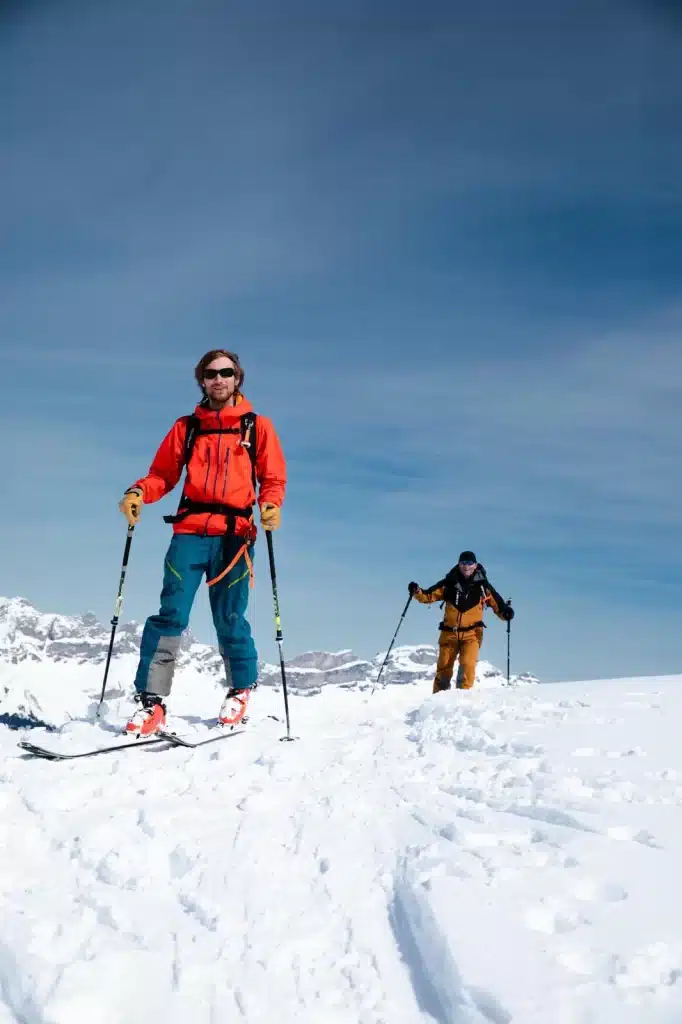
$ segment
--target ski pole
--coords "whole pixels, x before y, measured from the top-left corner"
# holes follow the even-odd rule
[[[276,641],[278,645],[280,666],[283,688],[287,734],[279,739],[289,742],[296,738],[290,735],[290,723],[286,675],[282,647],[283,637],[280,616],[272,535],[272,531],[265,531],[267,543],[272,587],[276,633]]]
[[[507,620],[507,680],[508,686],[510,683],[510,629],[511,625],[510,620]],[[507,603],[510,607],[511,603],[511,599],[508,599]]]
[[[98,718],[104,701],[108,676],[113,649],[115,635],[118,624],[123,601],[123,590],[127,567],[134,529],[134,525],[129,525],[127,532],[127,536],[125,545],[114,615],[111,621],[112,630],[111,632],[102,688],[100,699],[96,713]]]
[[[399,622],[390,645],[386,654],[385,658],[371,692],[370,697],[372,696],[379,682],[385,666],[387,662],[398,633],[405,617],[412,599],[412,593],[410,595],[400,618]]]

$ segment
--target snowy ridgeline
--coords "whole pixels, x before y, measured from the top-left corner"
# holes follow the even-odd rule
[[[51,704],[55,682],[59,681],[71,691],[74,686],[93,696],[101,679],[110,636],[110,626],[104,626],[91,614],[75,617],[40,612],[25,600],[0,598],[0,714],[45,719],[46,702]],[[294,694],[316,694],[329,685],[361,690],[373,687],[386,652],[380,652],[371,660],[359,659],[350,649],[337,652],[307,652],[287,661],[287,683]],[[177,674],[178,688],[190,683],[193,689],[200,683],[215,686],[224,678],[223,663],[215,647],[197,642],[189,630],[183,639]],[[431,645],[395,646],[382,676],[381,686],[431,681],[435,669],[436,649]],[[129,691],[134,675],[142,626],[136,623],[122,623],[118,628],[110,677],[112,686]],[[481,686],[506,685],[506,677],[487,661],[481,660],[477,670],[477,684]],[[260,686],[280,685],[280,666],[261,662],[259,669]],[[536,677],[526,674],[511,678],[512,685],[537,683]]]

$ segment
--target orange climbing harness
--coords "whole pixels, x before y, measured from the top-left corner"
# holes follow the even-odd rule
[[[207,585],[210,587],[221,581],[235,566],[243,555],[247,565],[247,570],[250,580],[250,588],[254,588],[254,579],[255,579],[252,560],[249,554],[248,545],[246,541],[240,548],[232,560],[222,572],[212,580],[207,581]],[[233,582],[238,582],[238,579]]]

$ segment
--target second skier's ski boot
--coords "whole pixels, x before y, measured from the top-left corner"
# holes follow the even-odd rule
[[[230,688],[227,692],[219,713],[219,724],[225,727],[230,728],[245,720],[245,716],[251,691],[250,689],[240,689]]]
[[[160,696],[148,693],[137,694],[135,699],[140,706],[128,722],[125,728],[125,733],[129,736],[144,737],[152,735],[162,729],[166,723],[166,708]]]

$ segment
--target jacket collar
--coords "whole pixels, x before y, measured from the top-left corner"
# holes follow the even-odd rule
[[[219,422],[227,425],[236,423],[245,413],[254,411],[252,405],[243,395],[238,395],[236,406],[227,406],[220,410],[211,410],[206,400],[202,400],[195,408],[195,414],[201,421],[210,422],[215,425],[217,417]]]
[[[456,566],[454,572],[455,580],[461,589],[465,589],[474,584],[480,584],[486,581],[486,573],[484,567],[479,563],[473,574],[469,577],[464,576],[459,569],[459,566]]]

